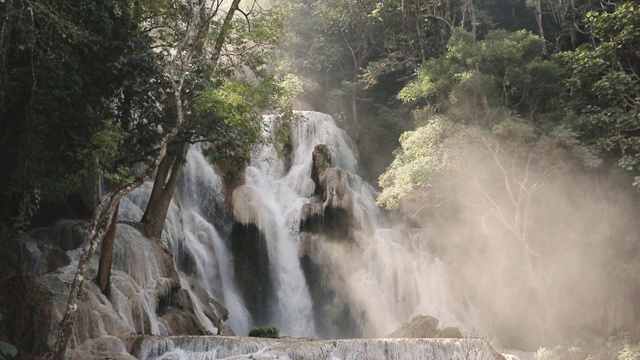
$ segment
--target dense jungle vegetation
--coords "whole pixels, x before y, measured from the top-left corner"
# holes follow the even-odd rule
[[[142,220],[150,237],[159,238],[189,144],[207,142],[210,159],[224,171],[230,187],[256,143],[286,141],[277,133],[265,133],[261,114],[278,114],[283,125],[295,120],[294,105],[333,114],[353,140],[360,157],[363,176],[381,189],[379,204],[414,227],[428,224],[449,235],[441,250],[459,270],[458,294],[481,312],[497,314],[508,305],[505,316],[496,315],[493,332],[506,339],[516,330],[508,327],[514,313],[531,333],[513,339],[511,346],[568,342],[580,338],[592,343],[615,336],[621,346],[640,339],[640,239],[638,229],[640,174],[640,4],[623,0],[291,0],[264,2],[232,0],[107,0],[0,0],[0,236],[3,248],[13,252],[18,245],[4,241],[14,234],[64,218],[91,218],[85,248],[85,263],[100,244],[108,255],[109,233],[120,199],[148,179],[155,178],[155,186]],[[575,307],[594,313],[589,319],[575,319],[577,312],[553,307],[570,293],[599,296],[597,301],[576,302]],[[474,283],[489,286],[496,281],[510,285],[487,298]],[[109,258],[100,262],[102,288],[108,292]],[[73,322],[73,303],[82,285],[82,275],[72,289],[68,322]],[[61,327],[59,355],[65,354],[65,329]],[[7,263],[0,277],[21,264]]]

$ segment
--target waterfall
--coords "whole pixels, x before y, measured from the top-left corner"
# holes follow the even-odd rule
[[[229,324],[238,334],[245,334],[249,332],[250,319],[243,300],[239,294],[234,281],[229,250],[213,224],[216,213],[211,210],[215,204],[222,204],[222,181],[202,154],[200,150],[194,147],[188,152],[187,161],[182,178],[183,185],[180,192],[180,203],[182,207],[182,225],[184,229],[184,246],[195,258],[197,266],[196,278],[198,283],[206,289],[210,296],[214,297],[228,308],[230,313]]]
[[[376,191],[357,175],[358,164],[349,139],[329,115],[313,112],[299,112],[302,120],[291,126],[289,154],[279,153],[273,145],[265,145],[255,150],[244,173],[245,183],[234,190],[232,198],[233,216],[225,212],[221,178],[207,161],[198,147],[192,147],[188,153],[178,193],[172,202],[163,234],[163,241],[173,254],[182,287],[191,295],[196,316],[211,333],[217,329],[203,313],[201,300],[192,286],[196,284],[229,309],[229,324],[237,334],[244,335],[255,325],[276,325],[284,335],[332,338],[347,337],[382,337],[417,315],[432,315],[447,325],[460,326],[444,307],[447,302],[443,265],[432,253],[430,244],[434,235],[426,231],[408,230],[397,224],[389,224],[375,203]],[[349,201],[349,229],[340,236],[320,232],[300,232],[304,206],[333,206],[329,198],[322,204],[314,195],[315,184],[312,179],[313,151],[321,143],[331,152],[333,171],[345,189],[327,189],[332,193],[344,192]],[[139,220],[152,184],[146,184],[122,202],[121,220]],[[329,220],[321,209],[320,227]],[[153,333],[162,333],[157,324]]]

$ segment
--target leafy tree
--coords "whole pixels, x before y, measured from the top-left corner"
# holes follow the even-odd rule
[[[587,16],[592,42],[581,45],[576,51],[560,54],[560,58],[564,60],[571,71],[566,83],[572,95],[572,107],[577,115],[574,126],[587,141],[605,151],[615,154],[619,159],[618,163],[621,167],[637,174],[640,169],[640,137],[640,76],[640,8],[632,1],[617,6],[613,11],[590,12]]]
[[[483,123],[493,107],[503,107],[521,113],[533,122],[539,113],[550,112],[559,107],[558,99],[562,91],[562,68],[559,64],[542,58],[543,41],[538,37],[524,31],[511,33],[501,30],[489,32],[484,40],[475,42],[470,33],[458,28],[449,41],[449,50],[440,58],[429,60],[418,70],[416,78],[400,91],[399,98],[407,102],[412,101],[427,105],[436,112],[448,112],[462,122]]]
[[[428,220],[434,226],[442,226],[445,232],[455,233],[451,238],[466,237],[453,252],[460,263],[470,263],[501,276],[498,292],[505,301],[512,301],[519,296],[529,296],[539,312],[531,325],[538,329],[554,328],[554,308],[547,302],[548,296],[554,296],[566,283],[545,283],[547,268],[550,263],[549,244],[540,223],[540,211],[557,190],[566,174],[577,173],[600,166],[601,161],[590,148],[581,143],[575,131],[568,125],[572,115],[563,111],[563,70],[560,64],[542,57],[542,39],[523,31],[512,33],[501,31],[489,32],[485,39],[476,42],[468,32],[455,31],[449,43],[449,50],[441,58],[427,61],[419,70],[416,78],[401,91],[399,96],[410,103],[424,106],[413,112],[418,128],[402,135],[393,163],[380,178],[381,194],[377,203],[391,209],[399,207],[410,221]],[[463,295],[481,303],[483,289],[470,285],[474,290],[461,290]],[[463,230],[457,232],[450,227],[452,221]],[[482,261],[496,261],[491,268]],[[495,252],[508,255],[494,259]]]
[[[199,101],[199,95],[212,87],[229,95],[235,91],[252,89],[248,82],[238,86],[224,83],[241,67],[235,62],[241,60],[239,65],[245,65],[258,76],[264,64],[265,46],[277,39],[281,28],[276,21],[278,17],[260,17],[254,22],[250,22],[252,11],[240,9],[240,0],[233,0],[223,17],[217,17],[223,13],[223,1],[187,3],[176,1],[163,5],[168,6],[166,13],[153,8],[149,15],[154,18],[148,31],[154,32],[163,58],[165,75],[169,80],[172,105],[168,108],[174,112],[175,117],[166,123],[160,140],[153,144],[155,150],[145,154],[150,160],[142,175],[121,177],[94,210],[70,293],[65,315],[60,324],[54,357],[60,360],[64,355],[77,309],[77,303],[89,261],[97,246],[112,227],[120,199],[155,174],[154,188],[142,221],[147,224],[151,236],[160,237],[168,206],[173,195],[188,146],[192,142],[220,136],[221,132],[212,132],[228,125],[232,133],[237,129],[242,137],[257,131],[260,127],[244,124],[248,114],[241,113],[256,103],[238,96],[221,97],[209,94],[205,99],[217,99],[209,104],[205,101]],[[105,256],[100,263],[101,267],[99,281],[102,288],[108,287],[110,261],[109,256],[114,249],[111,241],[102,248]],[[206,122],[193,120],[204,114],[210,119],[219,120],[210,127]],[[221,110],[211,109],[207,113],[208,104]],[[199,111],[190,106],[200,103]],[[252,107],[252,115],[260,109]],[[242,14],[244,18],[236,18],[235,14]],[[229,105],[220,104],[222,99]],[[268,81],[261,85],[272,83]]]
[[[285,95],[286,90],[279,85],[278,79],[268,73],[265,66],[275,45],[283,40],[285,9],[275,7],[267,11],[258,10],[254,1],[247,11],[240,9],[240,0],[234,0],[223,18],[218,16],[223,12],[223,1],[216,1],[212,5],[202,1],[186,7],[183,14],[177,19],[187,19],[180,32],[170,23],[171,19],[161,19],[164,52],[167,58],[167,74],[173,77],[175,110],[180,123],[185,122],[183,127],[171,144],[169,156],[160,164],[149,201],[141,221],[146,226],[148,237],[160,238],[170,202],[175,191],[189,144],[204,141],[220,144],[222,138],[231,139],[232,146],[237,148],[233,155],[241,163],[247,158],[250,147],[259,141],[262,133],[261,112],[269,108],[273,99]],[[247,79],[244,74],[246,68],[252,72],[257,82]],[[290,109],[281,108],[285,112],[290,113]],[[174,6],[180,10],[180,2]]]
[[[123,167],[137,160],[114,155],[113,149],[130,150],[118,154],[145,153],[158,138],[158,132],[152,129],[163,121],[155,104],[163,98],[164,79],[157,64],[158,56],[150,49],[151,37],[137,30],[137,21],[133,17],[136,7],[130,7],[126,1],[97,2],[80,0],[62,3],[43,1],[37,2],[12,0],[4,2],[0,10],[2,25],[0,37],[0,191],[3,206],[0,217],[3,221],[23,224],[36,213],[39,202],[62,199],[77,187],[95,163],[108,173],[117,174],[112,162],[116,156]],[[110,136],[124,131],[128,132],[128,137]],[[135,121],[140,114],[144,114],[146,123]]]

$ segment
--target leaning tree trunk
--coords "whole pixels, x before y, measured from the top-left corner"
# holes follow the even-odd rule
[[[89,263],[96,249],[100,242],[104,237],[110,227],[112,219],[120,199],[136,187],[140,185],[137,182],[122,189],[108,194],[103,202],[95,209],[82,246],[82,250],[78,264],[77,270],[71,285],[69,297],[65,314],[58,327],[57,339],[53,356],[53,360],[61,360],[65,358],[66,349],[72,334],[74,323],[78,308],[78,299],[83,288],[84,281]],[[104,218],[101,217],[104,206],[110,199],[110,204]]]
[[[116,225],[118,214],[119,203],[115,205],[115,210],[111,218],[111,223],[107,231],[103,240],[100,255],[98,272],[96,281],[102,293],[106,296],[110,296],[110,281],[112,262],[115,241]]]
[[[144,226],[144,232],[147,237],[159,239],[161,237],[169,207],[174,194],[177,187],[180,174],[185,162],[185,157],[187,153],[189,144],[187,143],[176,145],[169,150],[166,156],[159,165],[151,195],[143,216],[141,222]]]
[[[115,220],[114,214],[122,198],[138,187],[151,177],[158,167],[160,163],[166,156],[169,141],[176,136],[184,122],[184,117],[179,105],[176,126],[164,136],[160,142],[159,153],[142,176],[116,190],[113,190],[106,195],[101,203],[97,205],[94,211],[82,245],[82,250],[75,275],[70,288],[65,314],[58,327],[57,339],[52,360],[64,360],[66,350],[73,331],[73,325],[78,311],[78,302],[83,286],[88,266],[95,251],[110,227],[112,220]],[[180,94],[184,78],[180,78],[175,90],[176,95]],[[103,217],[103,211],[106,204],[109,204],[106,212]]]
[[[172,189],[165,206],[152,210],[157,206],[148,206],[143,218],[159,220],[160,212],[164,207],[164,214],[161,218],[161,222],[155,226],[160,227],[159,237],[162,231],[165,216],[181,170],[184,163],[183,159],[188,149],[188,144],[179,144],[177,154],[183,155],[173,157],[173,161],[165,160],[168,154],[168,144],[175,139],[185,120],[183,107],[182,92],[185,78],[189,68],[192,64],[192,52],[186,51],[189,46],[200,41],[202,33],[198,32],[193,40],[188,36],[178,43],[178,76],[174,80],[173,89],[176,103],[177,117],[176,125],[167,133],[163,136],[159,144],[159,153],[142,176],[116,190],[109,192],[104,199],[95,209],[84,240],[76,273],[71,286],[65,314],[58,327],[58,332],[53,356],[53,360],[63,360],[71,337],[78,306],[78,301],[83,285],[89,263],[97,247],[105,236],[113,220],[115,220],[114,214],[121,199],[150,178],[154,172],[165,173],[164,180],[160,182],[165,189],[159,192],[168,195],[168,190]],[[229,10],[223,22],[222,28],[216,39],[212,59],[215,63],[219,59],[223,45],[230,28],[230,23],[239,6],[240,0],[233,0]],[[161,172],[159,168],[163,161],[167,163],[167,170]],[[108,202],[110,206],[103,217],[103,211],[104,207]],[[157,204],[160,200],[154,200]],[[185,54],[184,58],[180,57]]]

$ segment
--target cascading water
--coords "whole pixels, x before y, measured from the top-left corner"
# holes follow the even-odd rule
[[[238,221],[256,225],[266,239],[270,276],[276,290],[270,304],[269,321],[282,329],[284,333],[296,336],[314,335],[314,329],[322,337],[384,336],[416,315],[427,314],[435,316],[445,323],[458,325],[441,306],[446,300],[438,297],[443,291],[443,274],[440,263],[430,255],[424,242],[429,242],[429,237],[420,239],[420,233],[409,233],[383,227],[383,217],[375,202],[375,191],[356,175],[357,163],[348,138],[329,115],[313,112],[301,112],[303,120],[291,129],[291,154],[287,157],[278,153],[273,146],[265,146],[254,154],[250,165],[246,170],[246,185],[234,193],[234,212]],[[346,192],[350,202],[351,227],[348,241],[332,239],[330,235],[306,234],[303,241],[299,230],[303,207],[312,201],[315,185],[311,177],[314,148],[320,144],[326,145],[330,151],[335,167],[340,169],[346,189],[327,189],[329,193]],[[300,265],[300,255],[306,252],[315,270]],[[324,299],[309,297],[323,291]],[[351,324],[340,317],[352,317],[355,324]],[[335,328],[345,326],[356,327],[351,331]]]
[[[442,265],[429,251],[430,234],[425,231],[413,231],[390,228],[376,204],[374,189],[356,175],[357,163],[348,138],[330,116],[314,112],[301,112],[302,121],[290,128],[290,154],[278,153],[273,146],[264,146],[255,152],[245,172],[245,184],[235,189],[231,201],[233,209],[233,230],[220,228],[218,208],[223,208],[221,180],[198,148],[192,147],[189,151],[178,194],[172,203],[162,238],[173,254],[182,287],[188,291],[193,301],[195,314],[211,333],[217,328],[202,312],[202,299],[193,287],[199,286],[229,309],[229,324],[238,335],[247,334],[249,328],[256,325],[276,325],[285,335],[333,338],[340,337],[376,337],[385,336],[416,315],[432,315],[449,325],[459,325],[441,306],[446,303]],[[315,150],[319,144],[325,144],[331,156],[331,169],[325,175],[325,197],[319,196],[312,174]],[[139,220],[150,190],[148,183],[122,203],[121,220]],[[329,221],[336,221],[349,228],[335,233],[304,230],[302,224],[309,208],[319,209],[319,227],[328,226]],[[155,349],[150,345],[151,353],[180,354],[180,348]],[[334,206],[346,208],[330,219],[329,214]]]
[[[220,178],[198,149],[193,148],[188,153],[187,160],[182,179],[184,184],[181,188],[180,199],[182,218],[182,224],[184,231],[184,245],[195,258],[197,267],[196,275],[198,283],[206,289],[210,295],[226,305],[230,313],[229,325],[240,334],[248,333],[250,322],[249,315],[235,285],[232,271],[231,256],[226,245],[213,225],[215,213],[211,211],[214,204],[222,204],[223,200],[221,195],[222,183]]]
[[[228,323],[239,334],[247,334],[251,321],[243,300],[238,293],[233,276],[230,254],[226,244],[213,224],[216,215],[214,208],[222,203],[222,182],[198,147],[192,147],[187,155],[186,164],[181,177],[178,195],[171,203],[162,237],[163,241],[174,256],[182,288],[188,291],[194,304],[194,311],[200,322],[208,331],[215,334],[219,330],[204,313],[203,308],[207,297],[213,298],[222,303],[229,309],[230,315]],[[152,187],[148,182],[121,202],[120,221],[139,221],[141,217]],[[203,298],[194,294],[196,284],[207,292],[207,296]]]

